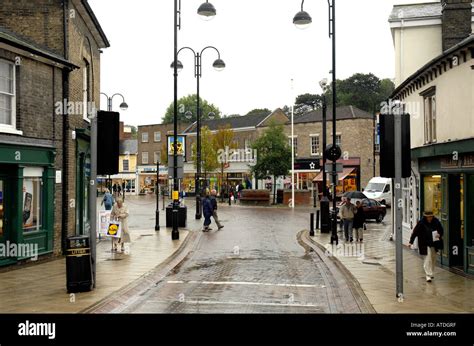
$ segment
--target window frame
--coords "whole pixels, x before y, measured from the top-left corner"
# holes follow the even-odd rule
[[[9,133],[22,135],[22,131],[19,131],[16,126],[17,115],[16,110],[16,67],[14,62],[4,59],[0,59],[0,63],[5,63],[3,64],[9,65],[12,70],[12,88],[13,94],[6,93],[0,91],[0,94],[5,95],[11,97],[11,109],[10,124],[0,123],[0,133]]]
[[[154,142],[161,142],[161,131],[154,131]],[[157,141],[156,137],[158,137],[155,135],[159,134],[159,138]]]
[[[321,148],[320,135],[318,134],[313,134],[315,135],[310,135],[310,148],[311,156],[319,156],[320,154]],[[315,153],[313,150],[313,139],[317,139],[317,150]]]
[[[123,159],[122,163],[122,167],[124,172],[129,172],[130,170],[130,160],[128,159]]]
[[[423,99],[423,111],[424,137],[424,144],[428,144],[437,143],[437,135],[436,122],[437,118],[436,95],[436,87],[433,86],[419,94]]]
[[[141,135],[141,143],[149,143],[149,133],[147,132],[142,132]],[[144,140],[144,135],[146,135],[146,140]]]
[[[145,151],[141,153],[141,160],[142,164],[149,164],[149,153],[146,151]],[[146,161],[145,159],[146,156]]]

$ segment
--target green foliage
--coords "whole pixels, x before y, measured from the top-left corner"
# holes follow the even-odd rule
[[[215,141],[214,136],[210,130],[206,125],[201,128],[201,157],[202,169],[204,172],[204,174],[215,171],[219,166],[217,158],[217,151],[215,147]],[[196,143],[193,143],[191,156],[194,163],[195,169],[197,166],[197,148]]]
[[[180,98],[178,101],[178,122],[183,123],[195,122],[197,119],[197,94],[193,94]],[[200,98],[201,118],[203,120],[209,119],[207,115],[211,112],[215,113],[215,119],[220,118],[220,112],[219,108],[212,104],[207,101]],[[162,123],[165,124],[169,124],[173,123],[174,115],[174,102],[172,102],[167,109],[164,117]],[[186,119],[185,113],[188,111],[192,112],[192,116],[191,119]]]
[[[395,88],[393,82],[389,79],[380,80],[379,78],[372,74],[364,74],[358,73],[344,80],[336,80],[337,92],[337,106],[347,106],[352,105],[367,112],[372,113],[379,109],[380,104],[389,97]],[[332,104],[332,84],[328,89],[326,93],[328,104]]]
[[[262,179],[268,175],[281,176],[287,175],[291,167],[291,149],[288,143],[288,139],[283,130],[283,126],[279,125],[271,124],[257,140],[253,143],[252,148],[257,150],[257,161],[256,165],[252,167],[252,171],[256,176],[257,178]]]
[[[268,115],[272,113],[268,108],[264,108],[262,109],[254,109],[249,112],[246,114],[247,116],[256,115],[261,115],[263,114]]]
[[[299,95],[296,99],[294,109],[294,114],[298,116],[322,107],[323,102],[323,98],[321,95],[313,94],[306,93],[306,94]]]

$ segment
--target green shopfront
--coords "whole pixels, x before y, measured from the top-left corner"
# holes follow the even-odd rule
[[[4,144],[0,144],[0,250],[0,266],[12,264],[31,257],[53,252],[54,222],[54,208],[55,204],[54,197],[55,172],[54,165],[55,153],[54,148],[45,148]]]
[[[447,144],[439,144],[423,148],[413,149],[412,154],[418,159],[421,182],[420,187],[420,204],[421,210],[432,210],[442,223],[445,231],[444,248],[440,260],[442,265],[461,271],[474,274],[474,151],[474,140],[466,140]]]

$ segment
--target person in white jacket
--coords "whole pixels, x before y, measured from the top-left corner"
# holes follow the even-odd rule
[[[130,236],[128,230],[128,220],[129,214],[128,207],[123,203],[123,199],[121,197],[117,197],[113,208],[111,214],[111,220],[116,220],[121,222],[121,228],[122,230],[121,237],[113,240],[114,242],[113,249],[118,252],[118,247],[122,248],[121,249],[121,253],[125,251],[124,243],[131,243]]]
[[[344,232],[345,238],[348,243],[348,241],[352,242],[353,240],[353,223],[354,217],[357,211],[357,209],[355,205],[351,203],[351,199],[350,198],[346,198],[342,205],[340,209],[340,215],[343,222]]]

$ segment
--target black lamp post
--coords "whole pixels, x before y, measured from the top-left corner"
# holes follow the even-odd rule
[[[325,93],[327,89],[327,79],[323,79],[320,83],[321,88],[323,91],[323,98],[322,121],[322,145],[323,149],[322,154],[322,183],[323,193],[322,198],[320,202],[321,222],[321,233],[329,233],[331,229],[330,218],[330,214],[329,201],[327,191],[326,161],[327,161],[325,149],[327,145],[327,101]]]
[[[196,108],[197,126],[197,153],[196,157],[197,163],[196,167],[197,171],[195,179],[196,203],[196,210],[195,219],[201,219],[202,215],[201,210],[201,190],[200,186],[201,166],[201,120],[200,97],[200,79],[202,76],[202,56],[205,50],[209,49],[213,49],[218,53],[218,58],[214,61],[213,66],[217,71],[222,71],[225,67],[225,63],[220,57],[220,53],[218,49],[212,46],[207,46],[200,51],[202,52],[197,52],[189,47],[184,47],[179,50],[178,55],[183,50],[189,50],[193,53],[194,59],[194,72],[197,83],[197,110]],[[180,72],[183,68],[183,65],[178,59],[177,65]],[[174,63],[172,63],[170,67],[174,68]],[[209,5],[209,3],[204,3]]]
[[[336,95],[337,97],[336,88],[336,45],[335,4],[336,0],[328,0],[329,12],[329,35],[332,39],[332,92],[333,120],[332,124],[333,136],[333,141],[332,146],[323,149],[326,151],[325,157],[333,162],[332,166],[333,188],[333,202],[332,225],[332,229],[331,244],[338,244],[337,228],[336,195],[337,178],[336,161],[341,157],[341,149],[336,144]],[[312,18],[303,8],[304,0],[302,0],[301,7],[301,11],[294,16],[293,22],[298,28],[305,29],[312,23]]]
[[[158,160],[157,162],[157,166],[156,183],[156,202],[155,221],[155,231],[159,231],[160,230],[159,219],[159,168],[160,164]]]
[[[174,71],[173,75],[174,77],[174,114],[173,121],[174,125],[173,144],[173,191],[172,196],[173,200],[172,221],[172,240],[176,240],[179,239],[178,221],[179,195],[179,186],[177,174],[178,173],[177,164],[177,144],[178,138],[177,134],[178,130],[178,54],[178,31],[181,27],[181,0],[174,0],[174,51],[173,67]],[[207,1],[200,6],[197,12],[200,15],[204,18],[210,19],[216,15],[216,9]]]

